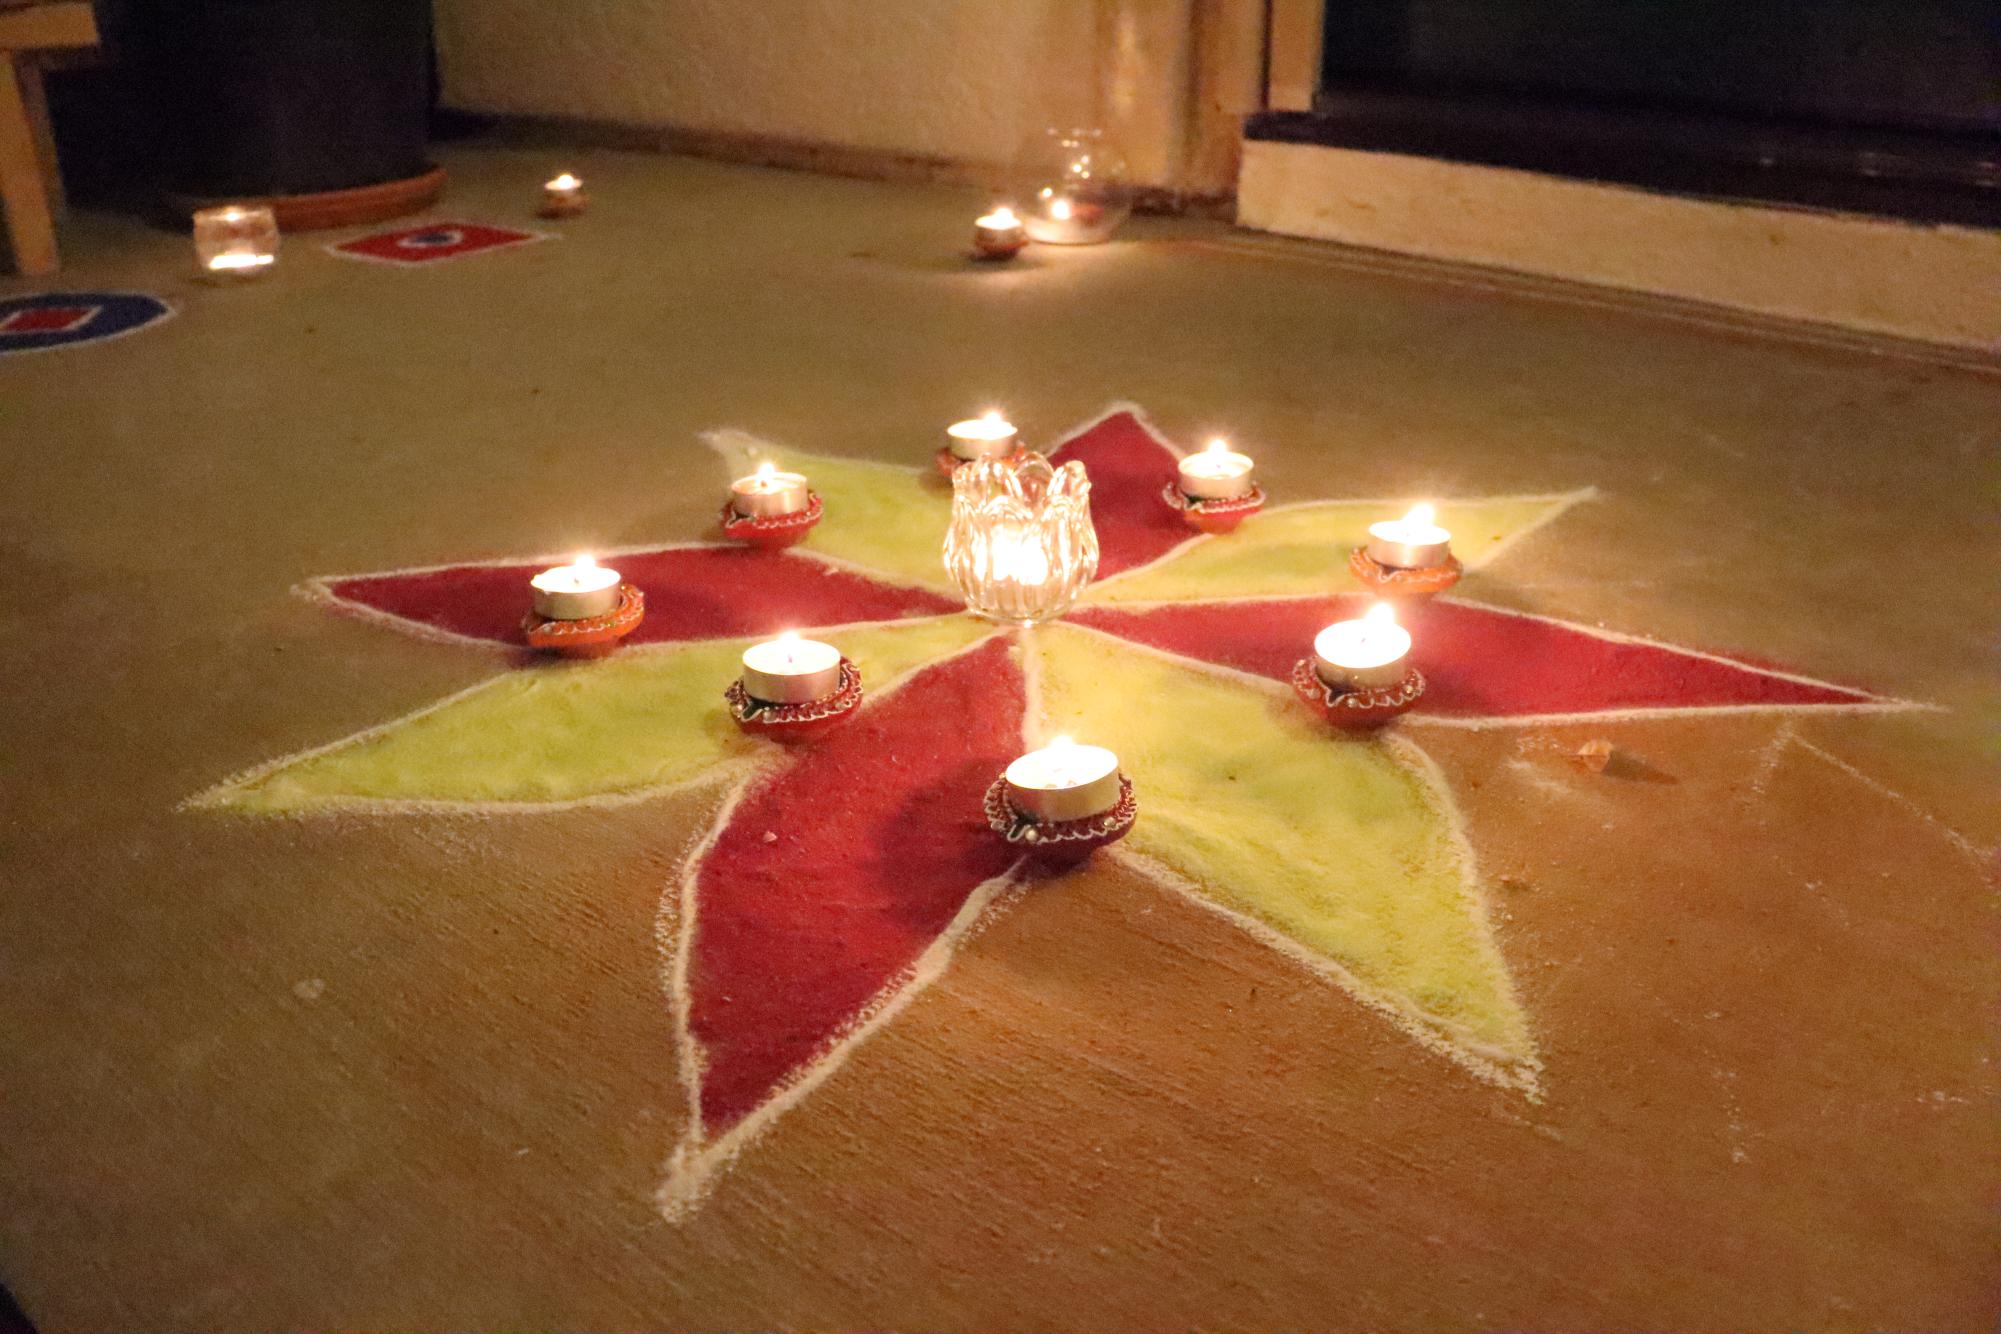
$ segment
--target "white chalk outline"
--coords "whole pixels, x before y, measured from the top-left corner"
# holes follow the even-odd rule
[[[1851,701],[1806,703],[1773,702],[1736,704],[1639,706],[1549,714],[1441,716],[1416,709],[1399,720],[1402,725],[1480,729],[1609,720],[1621,720],[1742,713],[1872,713],[1943,710],[1943,706],[1899,697],[1764,666],[1723,655],[1557,617],[1454,596],[1452,603],[1499,615],[1538,621],[1608,642],[1630,644],[1678,656],[1712,662],[1753,675],[1860,697]],[[1243,608],[1267,604],[1319,602],[1335,594],[1353,594],[1361,590],[1333,590],[1328,594],[1096,604],[1088,609],[1111,613],[1141,613],[1164,610],[1224,607]],[[1141,648],[1156,648],[1091,625],[1066,621],[1075,628],[1095,630]],[[1238,677],[1270,683],[1271,679],[1226,667]],[[1195,662],[1169,650],[1157,650],[1183,661]]]
[[[782,744],[759,737],[757,752],[722,760],[702,773],[689,778],[569,798],[542,801],[432,798],[385,798],[350,795],[316,796],[309,806],[273,809],[239,805],[236,796],[275,772],[365,742],[507,682],[521,679],[518,671],[505,671],[481,680],[412,711],[341,738],[269,760],[236,773],[178,803],[177,810],[234,809],[250,815],[307,819],[338,813],[479,815],[548,813],[574,809],[627,806],[706,786],[734,777],[767,769],[785,753]],[[1002,631],[997,627],[965,647],[902,671],[881,684],[868,685],[867,701],[892,693],[917,672],[987,641]],[[816,633],[900,628],[964,617],[967,613],[950,613],[937,616],[861,622],[810,628]],[[649,656],[724,643],[755,643],[758,636],[733,637],[635,646],[628,654]]]
[[[76,338],[66,342],[36,347],[7,347],[0,344],[0,358],[58,352],[113,342],[153,329],[176,317],[181,311],[177,303],[148,292],[118,290],[95,292],[74,292],[48,291],[23,293],[0,298],[0,304],[17,300],[28,300],[47,296],[104,297],[108,296],[145,298],[162,307],[162,311],[144,322],[116,332],[88,338]],[[84,321],[85,328],[97,317],[95,313]]]
[[[688,974],[697,924],[696,887],[702,863],[752,785],[774,769],[772,753],[723,761],[695,778],[639,790],[544,803],[319,798],[312,807],[266,814],[302,815],[337,809],[458,814],[524,813],[624,804],[727,782],[731,785],[681,859],[678,892],[663,893],[653,923],[673,1018],[687,1112],[686,1127],[665,1162],[655,1204],[671,1223],[689,1218],[736,1155],[840,1068],[849,1056],[943,974],[960,944],[1021,895],[1020,863],[974,889],[943,932],[830,1037],[822,1053],[793,1071],[751,1112],[712,1141],[702,1130],[699,1095],[707,1056],[691,1032]],[[1540,1101],[1542,1065],[1504,955],[1499,958],[1500,984],[1522,1018],[1530,1052],[1525,1058],[1494,1049],[1383,990],[1368,986],[1337,961],[1208,895],[1169,866],[1127,849],[1113,848],[1110,855],[1154,883],[1236,926],[1387,1018],[1404,1035],[1489,1082]],[[1548,616],[1474,602],[1482,610],[1540,620],[1610,641],[1635,643],[1772,677],[1870,698],[1853,703],[1674,707],[1504,718],[1442,719],[1413,715],[1406,722],[1446,726],[1512,726],[1591,719],[1746,711],[1876,711],[1932,707]],[[467,561],[305,580],[294,593],[421,638],[512,653],[521,647],[442,630],[338,597],[331,586],[349,580],[566,560],[562,554]],[[1459,862],[1464,906],[1500,953],[1463,815],[1435,761],[1407,736],[1381,738],[1438,804]],[[264,762],[184,801],[183,808],[228,806],[228,795],[288,765],[374,737],[513,677],[504,672],[401,717],[319,747]],[[1290,694],[1283,682],[1190,657],[1070,621],[1068,627],[1280,698]],[[1520,540],[1599,492],[1589,487],[1563,492],[1467,499],[1559,502],[1482,554],[1473,568],[1482,568]],[[1023,650],[1017,633],[1012,651],[1023,675],[1023,745],[1034,746],[1045,729],[1038,655]],[[1109,407],[1059,436],[1057,449],[1120,414],[1130,414],[1153,441],[1175,458],[1184,454],[1135,403],[1117,399]],[[1110,611],[1321,600],[1315,595],[1086,604]],[[785,454],[785,448],[731,427],[701,435],[720,455]],[[801,549],[792,553],[898,587],[937,590],[856,562]],[[919,672],[980,648],[1006,630],[995,631],[908,670],[870,694],[873,702]],[[693,541],[633,544],[605,552],[610,556],[683,549],[728,549],[729,543]],[[1211,537],[1196,534],[1148,562],[1098,582],[1107,584],[1173,560]],[[746,638],[722,636],[631,647],[626,652],[653,653]],[[1360,499],[1294,501],[1276,510],[1401,503]],[[847,629],[916,624],[936,616],[845,623]],[[847,460],[920,479],[923,470],[875,460]]]
[[[1523,1056],[1499,1050],[1404,1002],[1392,992],[1369,985],[1334,958],[1308,947],[1260,918],[1222,902],[1166,863],[1116,843],[1106,850],[1110,856],[1199,907],[1226,920],[1389,1019],[1396,1028],[1428,1050],[1444,1056],[1486,1081],[1524,1093],[1532,1103],[1541,1101],[1541,1063],[1518,995],[1478,881],[1477,859],[1466,831],[1466,822],[1439,767],[1423,749],[1407,739],[1386,731],[1375,738],[1396,752],[1401,765],[1437,805],[1447,829],[1459,874],[1461,905],[1496,950],[1501,993],[1522,1018],[1529,1052]],[[1050,627],[1097,637],[1127,649],[1136,649],[1178,666],[1252,688],[1275,699],[1292,695],[1289,686],[1223,665],[1197,661],[1084,625],[1060,622]],[[1049,728],[1041,713],[1040,668],[1032,652],[1024,654],[1023,675],[1031,681],[1032,718],[1044,734]],[[1032,733],[1023,739],[1030,747],[1040,743]]]
[[[705,857],[733,818],[738,804],[756,778],[741,779],[721,804],[706,831],[692,843],[681,864],[678,895],[664,893],[655,920],[655,938],[668,959],[662,980],[670,1000],[687,1115],[683,1131],[666,1160],[654,1200],[665,1220],[678,1223],[693,1215],[724,1168],[784,1114],[834,1074],[861,1044],[896,1017],[923,991],[943,975],[960,943],[976,933],[991,908],[997,912],[1019,897],[1021,860],[1000,875],[975,886],[947,926],[906,969],[885,983],[868,1002],[830,1035],[820,1053],[787,1074],[752,1111],[711,1141],[705,1133],[699,1103],[708,1055],[690,1028],[692,1001],[688,977],[699,915],[698,880]],[[898,682],[979,649],[1007,631],[997,626],[994,632],[904,674]]]

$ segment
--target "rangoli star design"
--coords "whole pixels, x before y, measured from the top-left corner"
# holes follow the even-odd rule
[[[1369,522],[1402,502],[1314,501],[1272,508],[1230,536],[1194,537],[1158,499],[1178,455],[1133,408],[1121,407],[1067,437],[1056,456],[1086,463],[1103,555],[1100,579],[1068,621],[1026,632],[1000,630],[961,611],[939,563],[950,498],[920,470],[770,449],[732,432],[711,437],[726,455],[773,457],[812,476],[827,517],[802,548],[772,553],[701,543],[615,553],[615,564],[648,598],[649,620],[618,656],[586,664],[518,657],[526,579],[550,559],[442,567],[313,582],[308,591],[336,607],[439,641],[517,653],[510,670],[415,714],[226,781],[195,803],[253,811],[514,811],[640,800],[705,784],[723,792],[718,812],[663,901],[659,932],[690,1107],[658,1196],[669,1218],[691,1211],[724,1165],[936,977],[982,917],[1025,892],[1028,874],[982,820],[981,793],[1009,759],[1060,730],[1115,748],[1142,794],[1142,818],[1110,856],[1280,950],[1475,1075],[1536,1097],[1540,1064],[1481,899],[1471,853],[1442,776],[1408,735],[1426,725],[1485,726],[1610,714],[1783,707],[1894,708],[1902,702],[1751,665],[1452,597],[1408,617],[1431,693],[1401,727],[1370,738],[1333,733],[1294,701],[1285,679],[1317,629],[1361,604],[1345,562]],[[731,727],[719,698],[746,643],[790,627],[834,641],[861,667],[870,694],[860,714],[817,744],[790,752]],[[1474,591],[1484,564],[1589,493],[1441,502]]]

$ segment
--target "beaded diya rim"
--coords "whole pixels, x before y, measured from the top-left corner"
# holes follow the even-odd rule
[[[1164,487],[1161,498],[1168,508],[1180,514],[1188,525],[1204,532],[1228,532],[1265,506],[1268,498],[1261,486],[1254,482],[1251,491],[1244,496],[1225,498],[1199,498],[1187,496],[1176,480],[1169,480]]]
[[[969,257],[976,262],[1000,262],[1013,259],[1025,248],[1028,242],[1024,231],[1022,239],[1012,243],[984,242],[976,238],[969,252]]]
[[[620,583],[619,603],[613,610],[596,617],[566,620],[544,618],[531,612],[523,621],[524,635],[531,648],[577,656],[592,656],[609,651],[640,625],[645,615],[645,598],[641,589],[631,583]]]
[[[547,199],[537,208],[537,217],[555,219],[572,217],[582,214],[589,206],[589,196],[580,190],[561,201]]]
[[[1008,843],[1030,848],[1066,851],[1087,851],[1121,839],[1130,829],[1137,816],[1137,804],[1131,780],[1121,772],[1119,795],[1112,807],[1093,816],[1071,821],[1043,821],[1020,809],[1011,798],[1005,774],[995,780],[984,795],[983,811],[990,828]]]
[[[954,453],[949,446],[942,446],[933,458],[940,475],[950,478],[959,467],[979,460],[962,458]],[[1018,464],[1031,450],[1017,441],[1015,448],[1007,455],[989,456],[992,461]]]
[[[1299,659],[1292,670],[1290,682],[1296,694],[1310,707],[1327,721],[1339,727],[1362,728],[1378,726],[1410,710],[1425,693],[1427,684],[1422,672],[1414,666],[1407,667],[1402,678],[1391,686],[1338,689],[1319,676],[1314,658]]]
[[[756,700],[745,691],[740,678],[731,682],[723,694],[732,718],[744,731],[782,737],[788,733],[798,735],[808,730],[819,731],[859,709],[864,695],[861,673],[853,661],[843,656],[839,665],[839,683],[833,692],[816,700],[790,704]]]
[[[726,539],[758,546],[786,546],[795,543],[820,521],[824,513],[824,502],[818,493],[809,490],[807,504],[803,509],[780,515],[762,516],[749,516],[738,513],[731,502],[725,502],[721,511],[721,532]]]
[[[1426,597],[1446,591],[1458,583],[1463,574],[1463,567],[1456,557],[1449,556],[1440,565],[1408,568],[1384,565],[1370,556],[1364,546],[1352,549],[1349,561],[1350,572],[1372,591],[1380,595]]]

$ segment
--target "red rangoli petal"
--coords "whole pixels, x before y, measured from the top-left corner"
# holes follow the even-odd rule
[[[1051,457],[1055,462],[1082,461],[1091,477],[1091,514],[1101,548],[1098,578],[1151,562],[1194,537],[1183,518],[1161,502],[1162,485],[1177,475],[1178,458],[1132,412],[1121,410],[1069,439]]]
[[[1850,705],[1880,701],[1868,692],[1806,681],[1745,664],[1662,645],[1602,637],[1581,627],[1504,610],[1439,599],[1419,608],[1399,609],[1399,619],[1413,634],[1412,659],[1429,681],[1421,713],[1454,717],[1513,717],[1610,712],[1632,709],[1745,705]],[[1193,604],[1137,610],[1087,608],[1071,615],[1082,624],[1185,656],[1284,681],[1325,624],[1360,615],[1372,599],[1353,593],[1324,598]]]
[[[1021,750],[1024,686],[1004,639],[998,638],[925,669],[746,793],[698,870],[688,1003],[690,1032],[706,1051],[699,1102],[705,1134],[718,1135],[757,1108],[865,1015],[948,927],[977,887],[1005,872],[1018,855],[987,829],[981,798],[994,777]]]
[[[626,643],[667,642],[762,635],[787,629],[945,613],[960,610],[961,603],[922,589],[895,586],[794,553],[743,548],[698,546],[607,556],[603,561],[646,594],[646,619]],[[463,565],[423,571],[357,577],[331,582],[329,590],[336,601],[397,617],[430,629],[509,645],[522,644],[521,621],[530,606],[529,579],[550,563],[545,561],[502,565]]]

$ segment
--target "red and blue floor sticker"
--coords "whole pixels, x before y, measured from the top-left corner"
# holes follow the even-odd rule
[[[548,234],[461,221],[440,221],[369,235],[327,247],[332,254],[372,262],[409,266],[429,264],[547,239]]]
[[[174,314],[173,307],[157,297],[133,292],[50,292],[0,299],[0,356],[47,350],[107,340],[134,333]]]

